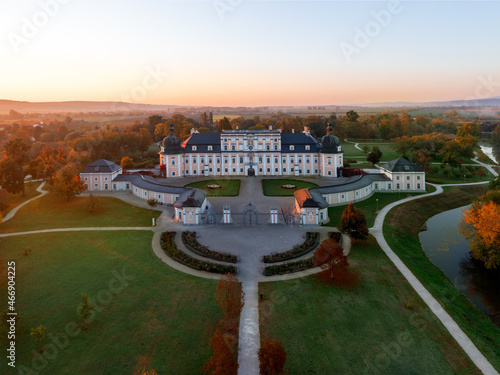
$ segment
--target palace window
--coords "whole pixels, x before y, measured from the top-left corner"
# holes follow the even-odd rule
[[[204,163],[204,158],[202,157],[200,161],[202,163]]]
[[[240,157],[239,162],[242,163],[243,163],[243,157]]]
[[[193,174],[196,175],[197,174],[197,170],[193,170]]]
[[[270,157],[267,157],[266,162],[269,163],[270,163]]]
[[[267,172],[270,173],[270,168],[267,168]]]
[[[104,187],[105,190],[108,190],[108,184],[105,184]]]
[[[294,145],[290,145],[290,149],[289,147],[290,151],[294,151]]]
[[[98,181],[98,178],[96,177],[93,179],[96,181]]]
[[[407,183],[407,189],[410,189],[410,183]]]
[[[243,173],[243,168],[240,168],[240,173]]]
[[[175,176],[175,171],[173,171],[172,174],[172,176]]]
[[[310,174],[310,170],[308,168],[306,171],[307,174]]]
[[[274,150],[278,150],[278,145],[274,145]]]
[[[234,156],[232,159],[232,163],[236,163],[236,159]]]
[[[298,160],[299,165],[300,164],[302,163],[302,159],[300,157]]]
[[[266,150],[270,150],[270,145],[266,145]]]
[[[294,159],[293,156],[290,160],[291,163],[294,163]]]
[[[274,161],[274,163],[278,163],[278,158],[275,158]]]
[[[314,158],[314,163],[318,163],[318,158]]]
[[[345,199],[345,195],[343,193],[341,196],[341,199]]]
[[[259,163],[262,163],[262,157],[259,157]]]
[[[84,180],[87,181],[87,177],[84,177]]]
[[[262,173],[262,168],[259,168],[259,172]]]
[[[417,180],[420,180],[420,176],[417,176]]]
[[[316,168],[314,173],[317,174],[318,172],[318,168],[317,170]]]
[[[278,173],[278,168],[275,168],[275,172]]]
[[[397,180],[401,179],[399,177],[401,176],[396,176],[396,180]]]
[[[228,164],[226,163],[228,163],[228,158],[224,158],[224,163]]]
[[[327,173],[328,176],[331,176],[331,172],[330,169]]]
[[[224,145],[224,150],[227,151],[228,150],[227,145]]]
[[[327,164],[331,165],[331,157],[328,157],[327,160]]]
[[[220,168],[217,168],[217,173],[220,173]]]
[[[407,180],[410,180],[410,176],[407,176]]]
[[[228,173],[228,168],[225,168],[225,173]]]
[[[286,172],[286,168],[283,168],[283,172]]]
[[[310,145],[306,145],[305,148],[305,150],[310,150]]]
[[[212,158],[209,158],[208,160],[211,165],[212,162]]]
[[[278,142],[277,138],[274,138],[274,142],[277,143]]]
[[[213,146],[210,145],[207,147],[208,151],[212,151],[213,150]]]
[[[420,183],[417,183],[417,189],[421,189],[421,187]]]
[[[232,149],[234,152],[235,148],[235,145],[232,145]]]
[[[196,163],[197,161],[196,157],[193,157],[193,163]]]
[[[235,167],[234,169],[233,167],[232,172],[235,173],[236,171]]]
[[[175,160],[173,157],[171,160],[171,164],[174,165],[175,165]]]
[[[103,179],[106,181],[109,179],[106,177]]]
[[[310,159],[308,158],[306,158],[306,163],[309,164],[310,163]]]
[[[400,185],[398,182],[396,185],[396,189],[400,189]]]
[[[375,183],[374,186],[375,189],[378,189],[378,183]]]
[[[216,161],[218,165],[220,162],[220,158],[217,158]]]
[[[195,151],[197,150],[197,146],[192,146],[192,150]]]

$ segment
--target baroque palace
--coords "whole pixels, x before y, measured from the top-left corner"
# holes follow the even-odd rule
[[[276,176],[297,177],[306,176],[323,178],[323,186],[295,191],[295,215],[301,225],[319,225],[328,222],[328,207],[359,201],[368,198],[376,192],[425,192],[425,173],[414,163],[402,158],[391,161],[380,167],[378,172],[354,176],[346,178],[338,175],[339,168],[343,166],[343,152],[338,138],[331,133],[331,124],[327,129],[327,133],[319,143],[310,134],[306,127],[302,133],[283,133],[277,130],[230,130],[219,133],[193,133],[183,143],[175,134],[171,123],[170,135],[164,138],[159,154],[161,171],[167,179],[177,179],[188,176],[202,177],[239,176],[258,176],[271,177]],[[89,191],[128,191],[143,199],[155,199],[161,204],[173,206],[175,210],[174,219],[186,225],[198,225],[203,223],[203,218],[212,208],[204,190],[165,184],[152,177],[138,174],[123,174],[122,168],[113,162],[102,159],[88,165],[79,175]],[[276,206],[270,210],[270,224],[280,224]],[[231,224],[230,212],[224,212],[222,224]]]
[[[183,143],[174,133],[172,122],[170,128],[170,135],[163,140],[160,155],[161,168],[166,177],[199,176],[312,176],[337,177],[337,169],[343,165],[343,152],[337,137],[331,134],[331,124],[327,129],[327,133],[320,143],[312,137],[306,127],[302,133],[283,133],[279,130],[227,130],[220,133],[199,133],[195,132]]]

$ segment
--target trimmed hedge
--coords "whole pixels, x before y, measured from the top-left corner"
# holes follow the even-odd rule
[[[178,262],[196,270],[197,270],[215,273],[226,274],[227,273],[236,274],[237,270],[235,266],[217,264],[209,262],[204,262],[190,256],[177,248],[174,240],[175,238],[176,232],[163,232],[160,240],[161,246],[165,253]]]
[[[312,258],[308,258],[308,259],[290,262],[284,264],[278,265],[274,265],[265,267],[263,272],[264,276],[280,275],[297,272],[316,267],[314,266]]]
[[[228,253],[224,253],[211,250],[207,247],[199,243],[196,238],[196,232],[184,231],[182,234],[182,240],[184,244],[188,249],[197,254],[204,257],[219,261],[231,263],[236,263],[238,258],[237,256]]]
[[[284,252],[268,255],[263,256],[263,263],[272,263],[284,261],[294,259],[304,255],[312,251],[318,246],[320,237],[318,232],[306,232],[306,239],[304,243],[289,250]]]

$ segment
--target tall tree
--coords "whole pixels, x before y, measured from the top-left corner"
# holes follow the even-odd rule
[[[286,353],[282,343],[277,340],[272,340],[267,337],[261,342],[261,346],[258,352],[259,359],[260,363],[260,375],[278,375],[283,374],[285,364],[286,360]]]
[[[29,145],[19,138],[15,138],[8,141],[4,146],[5,155],[2,161],[3,167],[1,168],[7,172],[2,172],[4,184],[6,184],[5,188],[12,193],[19,193],[25,194],[24,185],[24,176],[23,167],[26,163],[28,159],[28,153],[31,147],[30,145]],[[10,185],[10,190],[6,187]]]
[[[214,335],[210,341],[210,345],[212,346],[213,354],[201,370],[212,375],[237,375],[238,365],[234,348],[235,348],[235,343],[231,344],[232,340],[228,339],[227,334],[223,334],[219,329],[215,331]]]
[[[473,203],[470,209],[464,212],[463,219],[460,226],[460,232],[469,242],[472,257],[483,262],[488,269],[497,269],[500,265],[500,191],[497,190],[489,192]]]
[[[24,176],[23,172],[15,162],[9,159],[3,159],[0,164],[0,182],[2,185],[2,187],[10,193],[13,194],[23,193],[24,189]]]
[[[215,295],[215,300],[219,305],[219,307],[223,310],[225,318],[233,318],[239,315],[244,304],[244,293],[241,288],[241,284],[236,276],[228,273],[219,280]]]
[[[358,113],[356,112],[357,111],[351,110],[347,112],[346,113],[346,121],[351,122],[357,122],[358,118],[360,117]]]
[[[56,193],[60,196],[66,197],[67,201],[71,200],[73,198],[85,190],[85,184],[80,180],[79,173],[79,167],[74,164],[69,164],[57,171],[54,181],[53,188]]]
[[[380,158],[379,154],[373,151],[371,151],[367,156],[367,161],[369,162],[373,165],[377,164],[380,160]]]
[[[153,135],[155,131],[156,127],[156,125],[161,123],[165,121],[161,115],[152,115],[151,117],[150,115],[146,121],[146,125],[151,135]]]
[[[232,129],[230,120],[226,117],[224,116],[220,121],[219,119],[217,132],[221,133],[224,130],[230,130]]]
[[[348,265],[347,256],[344,255],[344,251],[342,247],[335,240],[331,238],[327,238],[318,246],[314,253],[313,258],[313,263],[318,266],[325,270],[330,270],[330,277],[333,279],[335,276],[336,272],[343,272]]]
[[[339,229],[342,233],[347,234],[352,238],[357,239],[366,240],[369,232],[366,222],[366,217],[359,209],[355,209],[353,203],[350,203],[343,213],[341,219],[341,223]]]

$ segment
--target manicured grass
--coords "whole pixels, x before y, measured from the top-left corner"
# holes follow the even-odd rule
[[[265,196],[294,196],[295,191],[306,188],[316,187],[319,186],[313,183],[299,180],[289,179],[262,179],[263,192]],[[295,185],[297,189],[286,189],[280,187],[283,185],[288,185],[286,184]]]
[[[426,175],[426,179],[428,182],[440,184],[461,184],[471,182],[481,182],[490,181],[494,177],[486,168],[482,167],[482,169],[486,176],[480,176],[476,174],[479,167],[473,167],[474,171],[471,176],[470,171],[467,170],[465,179],[462,172],[458,178],[454,177],[451,172],[451,168],[447,167],[445,169],[449,171],[449,176],[444,176],[442,167],[437,166],[434,173],[429,173]]]
[[[387,144],[391,141],[369,141],[365,140],[363,141],[352,141],[359,143],[358,147],[359,146],[362,150],[364,146],[368,146],[370,151],[374,146],[378,146],[382,152],[382,156],[381,161],[385,162],[399,158],[401,155],[392,148],[392,144]],[[366,159],[367,155],[363,151],[356,149],[354,143],[341,142],[341,145],[344,152],[344,159],[346,160],[352,157],[359,157],[364,156]]]
[[[78,323],[77,308],[81,302],[81,293],[87,293],[96,309],[95,317],[88,330],[70,338],[67,347],[61,350],[39,374],[132,374],[139,355],[151,354],[152,359],[151,368],[156,370],[158,374],[198,374],[211,354],[209,341],[222,314],[214,300],[217,281],[198,278],[181,273],[169,267],[158,259],[151,249],[152,232],[125,231],[121,232],[82,232],[42,234],[0,239],[0,245],[6,260],[16,262],[16,309],[20,318],[16,328],[17,366],[24,365],[30,367],[33,357],[32,350],[38,346],[29,335],[30,329],[43,324],[47,329],[45,344],[50,343],[50,335],[64,334],[66,324],[73,322]],[[3,359],[0,365],[0,374],[18,374],[18,369],[12,370]],[[6,308],[6,287],[1,286],[0,293],[2,309]],[[116,277],[116,273],[128,275],[133,278],[122,283]],[[5,348],[5,335],[1,334],[0,345]],[[23,256],[24,248],[32,249],[28,256]]]
[[[360,283],[354,290],[324,284],[315,276],[281,282],[260,283],[259,287],[265,298],[260,307],[261,339],[267,336],[282,341],[287,354],[286,370],[291,374],[479,374],[479,370],[470,362],[465,354],[377,245],[371,236],[367,243],[354,242],[349,258],[350,269],[358,272]]]
[[[239,194],[240,185],[241,181],[236,179],[220,179],[218,180],[206,180],[200,181],[186,185],[188,187],[197,188],[206,191],[208,196],[238,196]],[[222,188],[212,189],[205,187],[208,185],[220,185]]]
[[[1,211],[2,216],[5,216],[7,213],[18,205],[40,194],[36,189],[40,186],[41,182],[32,182],[30,183],[25,183],[25,191],[26,195],[24,196],[20,194],[11,194],[7,202],[8,206],[5,210]]]
[[[45,196],[30,203],[20,209],[12,219],[4,223],[0,224],[0,232],[5,233],[43,229],[77,227],[104,227],[115,226],[119,227],[130,226],[152,226],[152,217],[157,218],[161,211],[145,209],[130,205],[118,199],[109,197],[100,197],[100,206],[97,212],[92,213],[88,212],[87,205],[88,197],[78,197],[68,202],[65,198],[61,198],[51,192]]]
[[[475,344],[478,348],[495,367],[500,371],[500,329],[496,326],[461,293],[437,266],[433,265],[422,250],[418,237],[418,232],[427,219],[440,212],[463,206],[486,192],[487,186],[476,186],[445,187],[445,193],[432,197],[419,199],[394,208],[390,213],[384,225],[384,234],[387,241],[393,250],[413,273],[435,297]]]
[[[366,154],[362,151],[355,148],[355,144],[353,143],[344,142],[340,142],[340,144],[344,153],[344,159],[346,160],[351,157],[362,156],[366,158]]]
[[[409,193],[404,192],[400,193],[375,193],[368,199],[354,203],[354,207],[361,210],[366,217],[368,227],[373,227],[377,214],[376,209],[381,209],[387,205],[401,199],[407,198],[408,195],[412,196],[424,194],[425,193]],[[340,224],[341,216],[343,212],[347,207],[347,205],[340,206],[328,207],[328,213],[330,220],[325,226],[338,227]],[[378,198],[378,204],[376,203]]]

